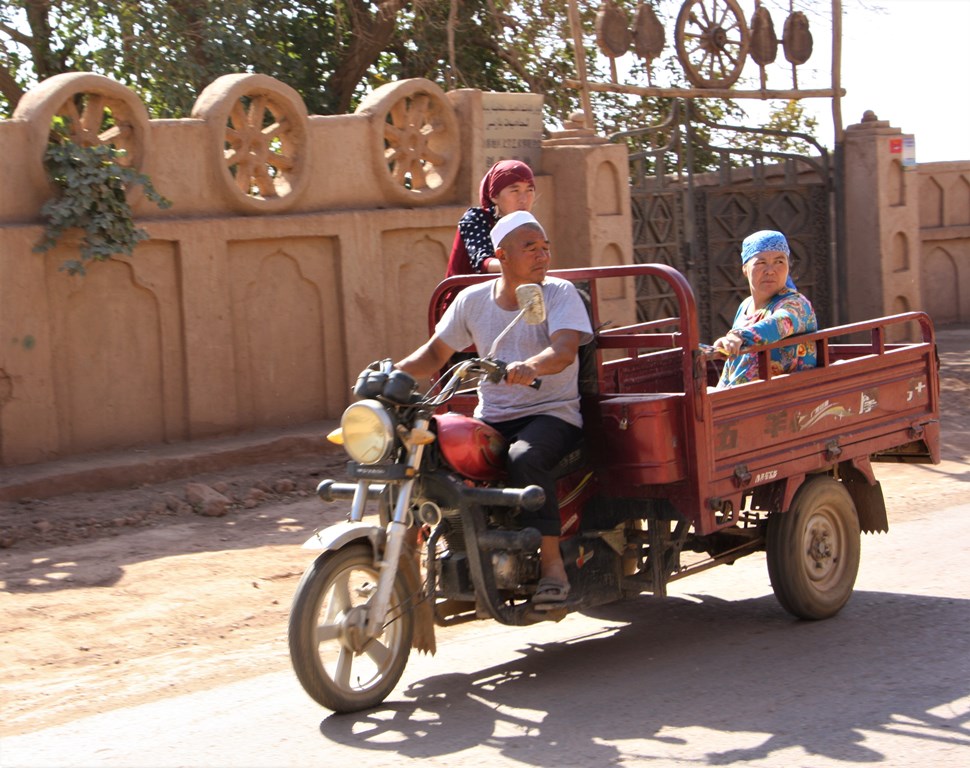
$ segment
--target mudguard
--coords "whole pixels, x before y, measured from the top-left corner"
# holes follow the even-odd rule
[[[371,546],[375,562],[378,566],[386,544],[386,531],[381,527],[358,522],[344,521],[327,527],[315,533],[303,544],[303,548],[324,551],[335,551],[358,540],[367,540]],[[434,654],[436,649],[432,600],[418,600],[410,607],[414,614],[415,626],[411,646],[417,651]],[[416,595],[421,591],[421,581],[418,563],[418,553],[413,545],[409,541],[401,555],[399,571],[404,579],[409,594]]]
[[[376,561],[385,547],[386,531],[381,527],[359,522],[344,521],[329,526],[316,532],[303,544],[303,548],[324,551],[337,550],[358,539],[365,539],[371,544]]]

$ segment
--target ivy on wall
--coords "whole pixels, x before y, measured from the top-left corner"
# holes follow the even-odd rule
[[[112,255],[131,255],[136,244],[149,236],[145,230],[135,225],[127,193],[136,185],[141,185],[147,198],[164,210],[172,204],[156,190],[147,176],[121,163],[124,153],[109,145],[101,144],[90,147],[80,146],[58,132],[52,132],[52,140],[45,153],[45,164],[49,177],[58,189],[58,195],[45,203],[41,211],[46,220],[42,240],[33,248],[34,252],[45,252],[54,247],[67,230],[80,230],[79,258],[66,260],[60,268],[73,275],[84,275],[87,262],[108,260]]]

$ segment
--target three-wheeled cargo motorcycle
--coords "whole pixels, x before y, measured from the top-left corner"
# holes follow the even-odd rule
[[[475,386],[482,377],[500,381],[505,367],[489,350],[472,350],[422,394],[412,378],[383,360],[362,371],[336,434],[350,458],[347,481],[322,481],[317,492],[324,500],[351,500],[348,520],[318,531],[305,545],[320,551],[299,583],[290,616],[289,647],[296,674],[310,697],[336,712],[358,711],[382,702],[398,682],[412,649],[434,652],[436,626],[484,618],[515,625],[562,619],[567,613],[646,594],[664,596],[671,581],[765,550],[771,587],[782,607],[801,619],[824,619],[837,613],[850,599],[860,561],[860,532],[888,531],[888,514],[873,462],[940,462],[938,361],[932,323],[926,313],[912,312],[835,327],[798,337],[817,346],[817,368],[792,374],[772,375],[768,352],[792,339],[759,348],[760,381],[717,391],[718,360],[700,340],[694,295],[682,274],[661,264],[552,271],[583,289],[596,333],[595,341],[580,351],[584,443],[557,468],[563,553],[572,590],[563,606],[539,612],[530,600],[539,582],[539,531],[517,525],[517,513],[543,504],[539,487],[515,488],[503,485],[505,441],[493,428],[471,417]],[[674,316],[624,325],[612,323],[602,312],[644,277],[668,288]],[[492,276],[451,277],[436,288],[428,313],[432,328],[454,290]],[[541,292],[524,290],[516,322],[544,322]]]

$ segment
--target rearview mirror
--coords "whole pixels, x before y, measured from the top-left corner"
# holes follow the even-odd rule
[[[537,284],[524,284],[517,287],[515,291],[518,306],[526,323],[531,325],[540,324],[546,319],[546,312],[543,294],[541,286]]]
[[[541,286],[537,284],[522,284],[515,289],[517,304],[520,310],[505,329],[495,338],[486,357],[493,358],[499,343],[520,320],[524,320],[528,324],[535,325],[543,322],[546,317],[546,310]]]

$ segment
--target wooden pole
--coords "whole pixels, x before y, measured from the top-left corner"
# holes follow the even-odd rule
[[[832,109],[835,145],[842,144],[843,130],[841,106],[841,97],[845,93],[841,86],[841,55],[842,33],[842,5],[840,0],[833,0],[832,9]]]
[[[833,276],[830,286],[836,310],[836,321],[842,323],[848,322],[849,316],[846,285],[848,285],[847,244],[845,151],[841,107],[841,97],[844,93],[841,83],[842,4],[840,0],[832,0],[832,85],[833,89],[832,108],[834,135],[834,180],[835,218],[834,269],[830,271]]]
[[[577,71],[579,78],[578,88],[581,92],[581,102],[584,114],[584,127],[588,129],[594,129],[589,89],[588,85],[583,36],[578,8],[576,0],[568,0],[568,15],[575,51]]]

